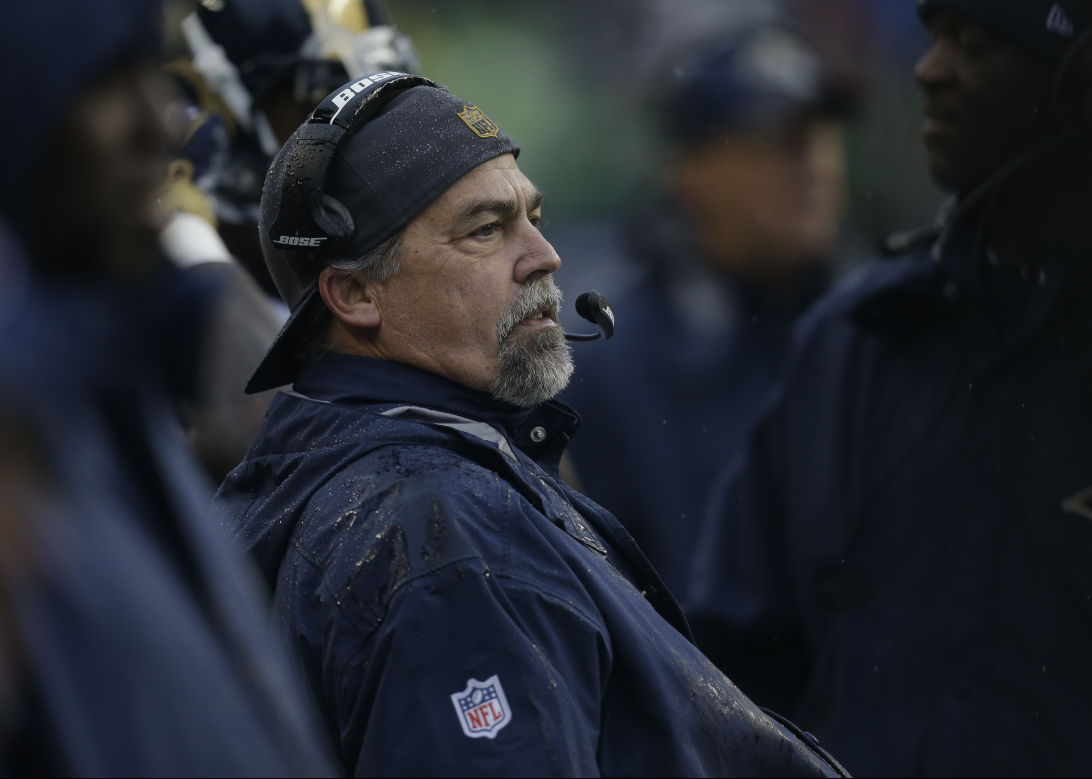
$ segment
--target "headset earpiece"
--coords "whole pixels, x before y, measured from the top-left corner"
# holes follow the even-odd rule
[[[351,229],[347,231],[333,219],[326,218],[323,208],[324,185],[328,166],[345,131],[342,127],[336,125],[307,123],[298,129],[275,160],[274,165],[280,164],[280,155],[287,155],[283,163],[282,190],[279,210],[275,220],[268,228],[274,243],[289,249],[288,239],[306,239],[305,243],[293,242],[290,246],[306,249],[324,242],[335,244],[351,235]]]
[[[287,143],[280,207],[275,220],[268,228],[271,242],[299,254],[298,262],[309,262],[318,255],[328,258],[342,256],[347,242],[352,237],[355,223],[347,208],[325,192],[328,168],[345,136],[353,133],[381,112],[392,99],[405,90],[422,85],[440,87],[436,82],[421,76],[391,72],[384,72],[353,82],[325,98]]]
[[[355,227],[355,223],[351,214],[348,209],[343,203],[332,196],[323,194],[320,207],[315,213],[316,222],[327,234],[338,239],[346,239],[351,237]]]

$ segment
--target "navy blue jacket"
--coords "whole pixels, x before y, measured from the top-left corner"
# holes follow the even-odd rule
[[[222,520],[251,549],[274,589],[277,620],[317,693],[340,746],[345,772],[361,775],[830,775],[837,770],[803,736],[759,710],[693,646],[681,612],[630,537],[610,514],[561,482],[556,468],[565,442],[579,426],[574,412],[554,401],[527,412],[412,367],[350,355],[327,355],[302,374],[293,393],[279,393],[246,460],[227,477],[216,498]]]
[[[1080,497],[1092,483],[1092,257],[1044,248],[1027,273],[997,266],[980,246],[974,219],[930,249],[879,262],[818,303],[799,326],[783,389],[749,441],[744,463],[726,472],[712,495],[686,609],[700,646],[757,701],[785,712],[817,735],[854,773],[872,775],[1089,775],[1092,771],[1088,735],[1092,730],[1092,513]]]
[[[174,387],[194,366],[171,334],[175,328],[195,336],[202,312],[183,291],[187,277],[170,273],[160,286],[123,287],[87,278],[69,283],[34,281],[9,247],[0,246],[0,483],[1,591],[0,662],[0,772],[9,776],[249,776],[333,775],[333,764],[311,700],[270,627],[259,578],[211,520],[208,503],[212,488],[195,462],[178,420]]]

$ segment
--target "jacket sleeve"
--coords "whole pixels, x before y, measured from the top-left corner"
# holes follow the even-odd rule
[[[482,523],[466,513],[491,504],[456,490],[446,496],[429,490],[409,497],[404,489],[398,504],[399,521],[368,537],[382,540],[365,555],[364,570],[343,592],[333,619],[341,621],[342,640],[324,641],[323,678],[327,696],[335,699],[343,761],[356,775],[591,776],[599,773],[596,759],[603,678],[609,650],[604,632],[577,598],[558,598],[544,583],[502,557],[519,560],[527,551],[483,544],[479,530]],[[355,635],[344,635],[346,622],[352,621]],[[518,507],[506,506],[521,521]]]
[[[359,693],[359,706],[369,709],[356,768],[356,775],[590,776],[598,774],[596,758],[600,695],[597,667],[603,648],[590,624],[547,595],[513,582],[498,582],[472,561],[465,561],[407,587],[376,637],[371,663]]]
[[[725,467],[710,490],[700,528],[689,587],[684,597],[684,607],[698,647],[752,699],[761,705],[783,713],[792,713],[806,673],[802,631],[793,594],[793,575],[789,569],[787,488],[784,436],[784,397],[778,393],[749,435],[743,454]]]

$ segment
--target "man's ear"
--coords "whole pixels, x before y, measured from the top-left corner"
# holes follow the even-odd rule
[[[327,266],[320,272],[318,287],[321,297],[336,319],[349,326],[364,328],[378,328],[381,322],[381,315],[375,299],[373,287],[374,282],[361,278],[360,274],[353,274]]]

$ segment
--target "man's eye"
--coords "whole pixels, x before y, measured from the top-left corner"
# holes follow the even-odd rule
[[[975,24],[965,23],[960,28],[957,38],[960,48],[967,53],[973,55],[979,55],[987,53],[996,47],[998,43],[997,37],[987,29]]]
[[[493,237],[499,229],[499,223],[494,222],[482,226],[471,232],[470,236],[481,237]]]
[[[530,223],[540,231],[546,227],[547,223],[541,215],[533,215],[529,217]]]

